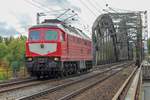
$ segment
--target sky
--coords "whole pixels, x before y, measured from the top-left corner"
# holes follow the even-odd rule
[[[104,13],[103,9],[106,9],[106,4],[110,5],[108,6],[115,9],[116,11],[120,9],[135,11],[141,11],[148,10],[148,18],[150,18],[149,15],[150,8],[149,4],[150,1],[146,0],[0,0],[1,1],[0,6],[0,35],[5,36],[11,36],[11,35],[15,36],[19,36],[20,34],[27,35],[27,31],[29,27],[36,24],[36,13],[39,12],[49,12],[53,13],[57,10],[69,9],[68,8],[75,10],[74,11],[79,14],[78,15],[80,19],[81,23],[77,25],[79,25],[84,26],[81,24],[84,24],[87,30],[87,27],[91,32],[91,27],[96,18],[101,14]]]

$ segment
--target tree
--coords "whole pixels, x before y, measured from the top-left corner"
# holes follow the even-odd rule
[[[3,37],[1,35],[0,37],[0,43],[4,42],[3,41]]]
[[[14,37],[10,36],[12,37],[8,37],[4,38],[4,41],[6,45],[9,45],[11,42],[12,41],[14,40]]]
[[[18,67],[22,66],[24,64],[24,60],[25,46],[25,42],[27,38],[26,36],[20,36],[20,38],[8,37],[3,38],[3,37],[0,36],[0,65],[5,62],[7,63],[7,65],[11,66],[11,67],[15,65],[16,63]]]
[[[9,50],[9,54],[7,56],[8,62],[9,60],[9,65],[14,68],[15,68],[14,65],[17,64],[16,66],[20,67],[24,64],[24,60],[25,46],[26,37],[22,36],[21,36],[19,40],[18,38],[16,39],[10,40],[12,41],[8,44]]]
[[[0,67],[6,67],[7,69],[9,66],[12,70],[14,75],[16,75],[15,73],[20,70],[20,67],[24,66],[24,60],[25,46],[25,42],[27,38],[26,36],[20,36],[20,38],[9,37],[5,37],[5,38],[0,36]]]
[[[0,43],[0,67],[4,61],[6,56],[8,52],[8,47],[4,44],[6,43]]]
[[[6,43],[0,43],[0,60],[4,58],[7,53],[7,49],[8,49],[6,45],[4,44]]]

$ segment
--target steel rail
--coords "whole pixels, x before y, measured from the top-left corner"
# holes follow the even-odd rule
[[[19,84],[17,83],[17,86],[11,87],[13,86],[9,87],[4,87],[0,88],[0,93],[8,92],[11,91],[23,88],[28,87],[34,86],[47,83],[53,81],[51,80],[48,80],[44,81],[26,81],[29,82],[29,83],[25,83],[23,82],[22,84],[22,82]],[[16,85],[16,84],[12,84],[15,85]],[[32,82],[33,82],[34,83],[32,83]],[[30,83],[30,82],[31,82],[31,83]]]
[[[16,84],[14,85],[19,84],[26,82],[28,82],[36,80],[36,78],[27,78],[25,79],[14,81],[7,82],[1,83],[0,84],[0,89],[2,87],[6,87],[12,85]]]
[[[68,100],[78,95],[91,88],[98,84],[99,84],[104,81],[108,79],[121,71],[127,67],[123,67],[125,68],[122,68],[111,74],[98,80],[97,81],[92,83],[88,85],[73,92],[69,94],[64,96],[64,97],[57,99],[60,100]]]
[[[53,87],[43,91],[39,92],[26,96],[16,99],[19,100],[28,100],[39,97],[40,96],[50,93],[51,93],[58,90],[71,85],[75,84],[79,82],[82,82],[83,81],[97,76],[107,72],[109,71],[117,68],[120,67],[127,65],[127,63],[123,63],[125,64],[115,65],[117,66],[112,66],[111,68],[107,68],[106,70],[95,74],[81,79],[76,80],[63,84]]]

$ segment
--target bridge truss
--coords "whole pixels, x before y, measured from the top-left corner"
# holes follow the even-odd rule
[[[116,62],[124,60],[128,60],[133,59],[138,60],[136,61],[141,62],[144,56],[144,44],[143,40],[147,40],[147,36],[148,31],[147,26],[148,28],[147,21],[147,14],[146,10],[145,12],[138,11],[140,12],[133,12],[117,13],[119,12],[113,13],[108,13],[100,15],[95,21],[92,28],[92,35],[94,50],[94,55],[95,63],[96,65],[100,64],[104,64],[109,63]]]

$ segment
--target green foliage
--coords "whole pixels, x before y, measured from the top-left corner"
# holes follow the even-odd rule
[[[0,37],[0,43],[4,42],[3,41],[3,37],[1,35]]]
[[[8,49],[8,47],[4,44],[6,43],[0,43],[0,60],[1,60],[7,55]]]
[[[150,54],[150,37],[147,41],[147,42],[148,54]]]
[[[24,36],[19,37],[21,38],[12,38],[14,37],[5,38],[1,39],[4,41],[0,42],[0,63],[5,62],[7,62],[7,66],[8,65],[14,69],[18,69],[16,70],[20,69],[21,66],[23,66],[24,62],[25,44],[25,42],[27,38]]]
[[[6,45],[10,44],[14,39],[12,36],[8,38],[4,38],[4,41]]]

